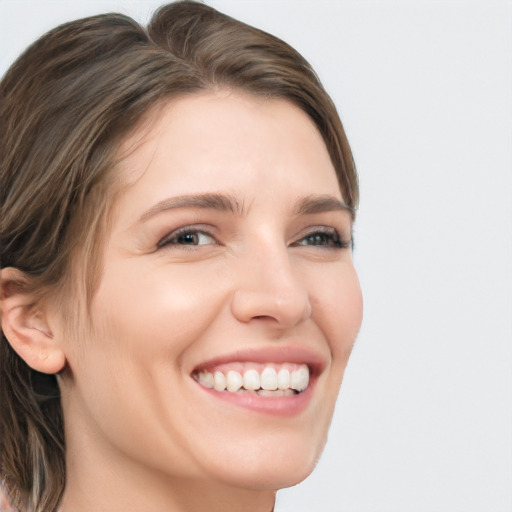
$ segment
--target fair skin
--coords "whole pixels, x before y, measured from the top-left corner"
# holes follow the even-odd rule
[[[59,376],[66,424],[67,482],[61,510],[65,512],[134,510],[186,512],[269,512],[273,507],[277,489],[297,484],[311,472],[323,449],[347,360],[361,324],[362,299],[349,245],[352,225],[326,147],[314,124],[301,110],[282,100],[262,100],[240,93],[222,91],[177,98],[150,115],[149,121],[124,144],[120,170],[125,186],[114,208],[111,230],[105,242],[102,276],[91,304],[91,328],[76,340],[68,340],[58,312],[49,308],[31,321],[45,349],[20,351],[42,371],[68,369]],[[291,372],[306,368],[310,379],[304,391],[271,392],[274,396],[215,390],[198,381],[200,375],[257,369],[260,374],[268,367]]]

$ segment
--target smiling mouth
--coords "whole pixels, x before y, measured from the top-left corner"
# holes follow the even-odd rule
[[[213,368],[197,370],[193,372],[192,376],[202,387],[221,392],[241,394],[255,394],[264,397],[283,397],[294,396],[303,392],[309,386],[310,370],[307,364],[285,363],[274,363],[234,362]]]

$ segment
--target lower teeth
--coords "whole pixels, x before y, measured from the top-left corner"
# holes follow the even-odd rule
[[[273,391],[269,390],[263,390],[263,389],[258,391],[258,395],[266,397],[274,397],[291,396],[295,394],[294,390],[289,389],[285,390],[277,390]]]
[[[253,390],[245,390],[244,388],[240,388],[236,393],[245,394],[256,394],[260,396],[267,397],[275,397],[292,396],[301,393],[292,389],[280,390],[268,390],[260,389],[255,391]]]

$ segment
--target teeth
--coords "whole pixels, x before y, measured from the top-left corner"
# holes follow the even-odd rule
[[[211,373],[207,372],[201,372],[199,375],[199,383],[203,386],[209,389],[210,389],[214,387],[214,377]]]
[[[290,378],[290,387],[295,390],[300,391],[304,390],[308,386],[309,380],[309,372],[307,367],[302,366],[297,370],[292,371]]]
[[[227,390],[231,392],[235,392],[239,390],[242,386],[243,384],[243,379],[239,372],[233,371],[229,371],[226,378],[227,386]]]
[[[278,389],[273,391],[261,389],[257,393],[258,395],[266,397],[277,397],[288,396],[292,396],[296,393],[291,389],[282,390]]]
[[[249,362],[246,366],[256,366],[262,369],[261,373],[252,367],[244,371],[229,370],[225,373],[217,369],[213,374],[204,370],[194,375],[199,384],[208,389],[213,389],[217,391],[240,392],[255,392],[259,395],[267,397],[290,396],[307,388],[309,383],[309,368],[306,364],[299,365],[290,363],[266,365],[258,365]],[[243,363],[237,363],[233,365],[238,369],[243,368]]]
[[[283,368],[281,369],[280,369],[277,375],[277,385],[278,389],[283,390],[288,389],[290,386],[290,373],[287,369]]]
[[[213,385],[214,389],[218,391],[222,391],[226,389],[226,379],[225,375],[221,372],[220,371],[216,371],[213,378],[214,382]]]
[[[283,390],[270,390],[262,389],[257,392],[259,396],[270,397],[279,397],[283,396]]]
[[[277,385],[277,374],[274,369],[270,367],[266,367],[261,374],[261,388],[264,390],[276,390],[278,386]]]
[[[260,389],[260,376],[256,369],[250,369],[244,372],[243,379],[243,387],[247,390],[256,390]]]

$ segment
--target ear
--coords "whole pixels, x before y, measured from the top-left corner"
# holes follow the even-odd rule
[[[55,374],[61,371],[65,367],[66,361],[65,354],[57,341],[47,320],[48,315],[44,305],[36,302],[36,297],[30,286],[30,278],[18,269],[9,267],[1,270],[0,275],[1,294],[0,300],[1,325],[3,333],[14,350],[31,368],[42,373]]]

